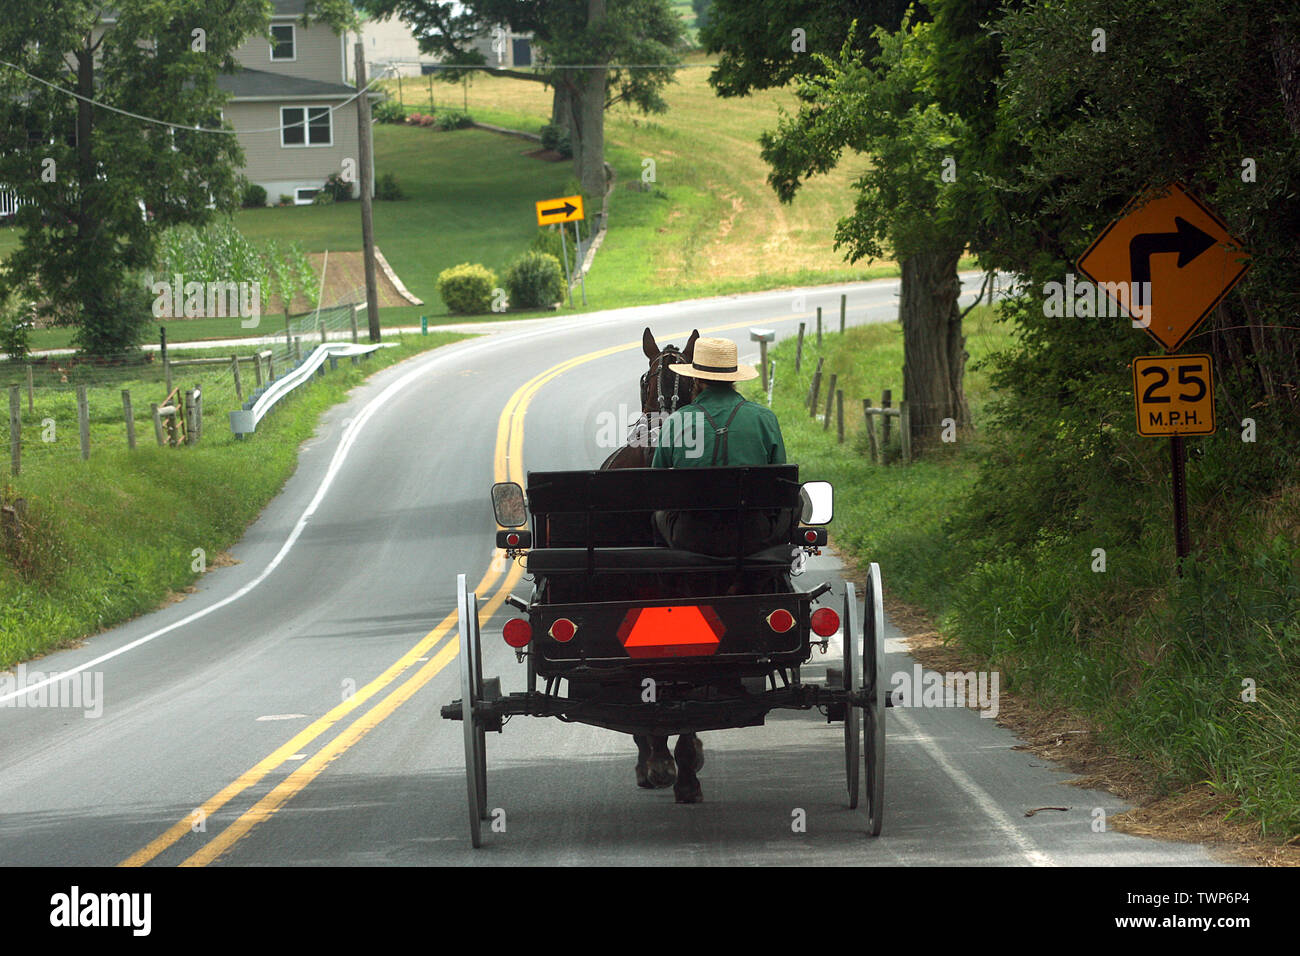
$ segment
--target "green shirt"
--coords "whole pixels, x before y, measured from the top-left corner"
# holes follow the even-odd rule
[[[682,407],[667,418],[661,427],[652,462],[654,468],[685,467],[709,467],[714,465],[715,432],[700,409],[706,410],[718,429],[724,427],[733,410],[743,399],[735,390],[723,387],[709,386],[693,402]],[[727,433],[727,465],[785,464],[786,456],[781,430],[776,416],[769,408],[746,401],[736,412]],[[725,464],[720,453],[717,465]]]

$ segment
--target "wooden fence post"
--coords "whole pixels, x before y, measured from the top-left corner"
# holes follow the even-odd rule
[[[908,400],[901,400],[900,405],[900,435],[902,447],[903,464],[910,464],[911,458],[910,412]]]
[[[81,457],[83,461],[88,460],[90,452],[89,417],[88,410],[87,387],[83,385],[79,385],[76,392],[77,396]]]
[[[843,390],[836,390],[836,408],[837,430],[837,443],[843,443],[844,439],[843,395]]]
[[[864,397],[863,401],[864,426],[866,431],[871,459],[873,464],[878,464],[880,459],[876,438],[874,422],[872,412],[872,400]]]
[[[193,391],[193,410],[194,432],[194,443],[197,444],[201,439],[203,424],[203,396],[201,388],[197,387]]]
[[[164,440],[163,427],[159,411],[159,407],[157,403],[151,403],[151,414],[154,426],[156,441],[160,447],[164,445]]]
[[[26,367],[27,391],[28,397],[29,413],[34,413],[34,392],[33,369],[29,363]]]
[[[318,313],[317,319],[318,323],[318,328],[321,340],[321,344],[326,344],[326,330],[323,316]]]
[[[11,437],[11,474],[16,477],[20,474],[21,454],[21,400],[19,386],[15,385],[10,387],[9,402],[9,414]]]
[[[276,377],[273,362],[273,350],[267,354],[268,381],[274,381]]]
[[[804,337],[806,322],[799,322],[798,338],[794,371],[796,375],[799,372],[801,364],[803,339]]]
[[[165,327],[160,327],[160,352],[165,374],[165,384],[166,392],[169,396],[173,389],[172,378],[172,370],[169,362]]]
[[[125,418],[128,449],[133,451],[136,447],[136,439],[132,403],[129,390],[123,389],[121,393]]]
[[[243,400],[242,391],[242,385],[239,364],[239,360],[237,355],[231,355],[231,365],[237,399],[242,405]]]
[[[889,445],[890,437],[890,417],[887,412],[882,417],[882,455]],[[883,389],[881,405],[882,410],[887,410],[891,408],[892,402],[892,389]]]
[[[263,384],[263,378],[261,364],[261,357],[259,353],[255,352],[252,357],[254,364],[256,387],[260,389]]]
[[[845,332],[846,320],[846,294],[841,294],[840,305],[840,330],[841,334]]]
[[[831,414],[837,383],[837,374],[832,372],[829,382],[823,428],[824,431],[828,430],[831,419]]]
[[[295,363],[301,363],[302,360],[301,353],[300,337],[295,336],[292,341],[293,343],[293,351]]]
[[[824,358],[819,357],[817,365],[810,388],[810,393],[808,399],[808,403],[810,416],[815,417],[819,397],[821,377]]]
[[[817,344],[819,351],[822,345],[822,306],[817,306],[817,322],[816,326],[817,336]]]
[[[351,309],[351,337],[354,344],[358,343],[358,314],[359,306],[354,304]]]

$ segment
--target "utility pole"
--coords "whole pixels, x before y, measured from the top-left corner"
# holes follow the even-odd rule
[[[379,342],[381,338],[378,309],[375,249],[373,230],[372,203],[373,174],[372,161],[372,136],[370,108],[366,86],[366,69],[363,43],[357,42],[354,46],[356,83],[358,91],[357,103],[361,199],[361,209],[369,338],[371,342]]]

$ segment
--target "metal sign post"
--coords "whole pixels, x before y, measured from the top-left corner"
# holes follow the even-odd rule
[[[585,290],[585,272],[583,269],[583,253],[577,220],[574,220],[573,225],[575,233],[575,245],[576,249],[575,270],[578,274],[581,290],[583,305],[587,307],[587,300]]]
[[[567,246],[566,231],[562,223],[560,229],[562,248],[562,259],[564,264],[569,306],[573,307],[572,291],[571,287],[572,283],[567,252]]]

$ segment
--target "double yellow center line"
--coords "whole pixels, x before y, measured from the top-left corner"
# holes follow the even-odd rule
[[[182,862],[181,866],[204,866],[218,859],[259,824],[267,820],[322,773],[333,762],[401,706],[451,662],[459,652],[458,635],[454,636],[423,666],[332,739],[219,834]],[[158,837],[122,861],[119,866],[145,866],[192,832],[195,819],[206,821],[239,796],[387,688],[420,658],[424,658],[456,624],[456,612],[451,613],[395,662],[357,692],[303,729],[205,802],[192,815],[178,821]],[[494,458],[494,480],[524,483],[523,458],[524,419],[529,404],[543,386],[576,367],[619,352],[640,347],[640,340],[580,355],[543,371],[520,387],[507,402],[498,421]],[[517,562],[512,564],[494,595],[480,608],[480,625],[488,623],[524,572]],[[501,577],[502,561],[495,560],[473,590],[485,594]],[[752,320],[707,329],[702,332],[716,332],[752,325]]]

